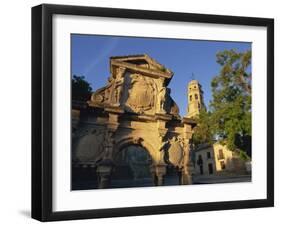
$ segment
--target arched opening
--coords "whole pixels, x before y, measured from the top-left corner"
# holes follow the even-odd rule
[[[115,165],[114,170],[112,175],[111,186],[112,188],[135,187],[140,187],[153,186],[153,181],[151,172],[151,168],[150,168],[152,161],[151,157],[146,149],[140,145],[131,144],[133,145],[128,145],[124,147],[119,151],[115,157]]]

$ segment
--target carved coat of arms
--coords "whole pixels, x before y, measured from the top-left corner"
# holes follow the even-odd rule
[[[154,106],[155,98],[153,85],[152,81],[151,81],[143,76],[135,74],[131,74],[131,84],[130,86],[128,99],[126,103],[126,105],[129,109],[130,110],[137,113],[141,113],[150,109]]]

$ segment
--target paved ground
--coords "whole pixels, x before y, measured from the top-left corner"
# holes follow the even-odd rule
[[[152,178],[140,178],[142,179],[138,179],[132,180],[134,179],[128,180],[124,179],[114,180],[111,181],[111,187],[109,188],[119,188],[138,187],[149,187],[154,186],[153,183]],[[72,189],[75,190],[79,190],[96,189],[97,187],[97,181],[91,180],[78,180],[80,181],[75,181],[72,186]],[[165,180],[164,185],[167,186],[174,185],[178,185],[179,179],[176,177],[166,177]]]
[[[221,183],[226,183],[243,182],[251,182],[251,175],[228,175],[230,176],[224,175],[220,175],[222,176],[194,176],[193,179],[193,183],[196,184],[204,184]]]
[[[231,175],[229,176],[194,176],[193,179],[193,184],[204,184],[225,183],[248,182],[251,182],[251,175]],[[151,178],[141,178],[143,179],[129,180],[112,180],[110,189],[111,188],[118,188],[139,187],[149,187],[154,186]],[[93,180],[81,180],[78,182],[74,183],[72,189],[75,190],[96,189],[97,187],[97,182]],[[172,177],[166,177],[164,182],[164,186],[178,185],[179,180],[178,177],[174,176]]]

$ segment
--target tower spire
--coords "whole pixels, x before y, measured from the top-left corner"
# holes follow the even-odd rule
[[[191,74],[191,80],[195,80],[195,76],[193,72]]]
[[[187,93],[188,103],[187,113],[187,117],[195,117],[199,115],[201,109],[205,108],[203,96],[203,92],[200,83],[192,77],[192,79],[188,84],[187,89],[188,89]],[[193,76],[194,76],[193,72],[192,75]]]

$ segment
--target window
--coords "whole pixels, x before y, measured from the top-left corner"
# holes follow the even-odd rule
[[[199,155],[197,161],[198,166],[199,165],[203,165],[203,162],[202,157],[203,156]]]
[[[192,96],[191,94],[189,98],[190,100],[191,102],[192,100]]]
[[[207,152],[207,159],[210,159],[211,157],[211,153],[209,152]]]
[[[198,99],[198,95],[196,93],[195,95],[195,99],[197,100]]]
[[[223,171],[226,167],[224,161],[222,161],[220,162],[221,168]]]
[[[198,103],[198,107],[200,110],[201,106],[200,103]]]
[[[213,165],[214,164],[210,163],[208,165],[209,174],[213,174]]]
[[[224,159],[224,157],[223,150],[221,149],[219,149],[218,157],[219,161],[220,159]]]

